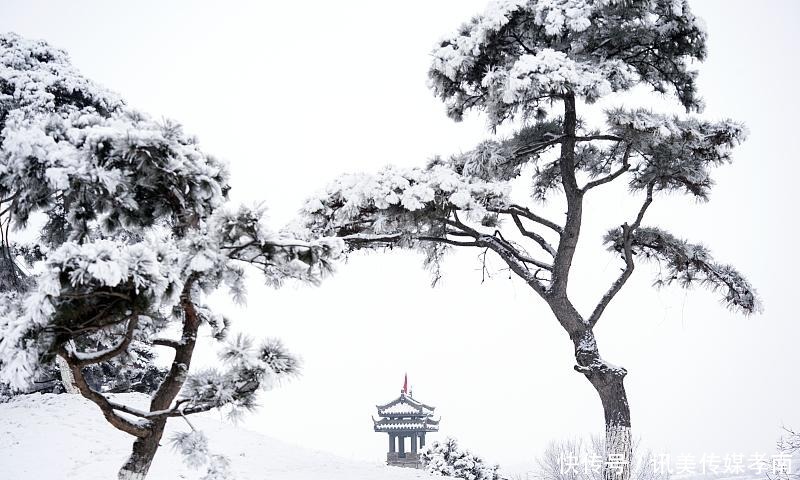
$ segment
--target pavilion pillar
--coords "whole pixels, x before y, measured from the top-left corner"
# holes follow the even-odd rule
[[[420,449],[424,448],[425,446],[425,433],[423,432],[420,437]]]
[[[398,435],[398,452],[400,457],[404,457],[405,455],[405,437],[402,435]]]
[[[395,453],[395,451],[396,435],[390,433],[389,436],[389,453]]]
[[[415,432],[414,434],[410,436],[411,446],[411,452],[416,455],[418,448],[417,450],[417,446],[418,434]]]

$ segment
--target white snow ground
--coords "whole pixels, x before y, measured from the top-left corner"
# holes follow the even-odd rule
[[[77,395],[33,394],[19,397],[0,405],[0,480],[60,480],[64,479],[107,480],[116,478],[116,472],[129,454],[133,438],[106,423],[96,406]],[[237,480],[405,480],[442,478],[427,475],[420,471],[347,460],[322,452],[303,449],[241,428],[208,415],[189,417],[192,424],[208,436],[210,451],[228,456]],[[180,454],[173,451],[166,439],[176,430],[186,431],[190,428],[178,418],[168,421],[167,430],[148,477],[154,480],[199,479],[206,472],[188,469],[183,463]],[[127,394],[116,396],[131,404],[142,404],[148,399],[143,395]]]

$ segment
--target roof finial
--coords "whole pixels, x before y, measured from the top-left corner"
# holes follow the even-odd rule
[[[405,373],[404,378],[403,388],[402,392],[403,394],[407,394],[408,392],[408,384],[407,373]]]

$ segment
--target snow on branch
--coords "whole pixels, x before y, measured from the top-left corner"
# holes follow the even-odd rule
[[[211,453],[208,446],[208,440],[204,433],[193,428],[188,432],[177,432],[172,435],[170,439],[174,450],[181,454],[186,465],[193,469],[199,469],[206,466],[206,473],[201,480],[229,480],[233,478],[230,466],[230,460],[225,456]]]
[[[388,167],[375,174],[356,174],[342,176],[329,185],[326,190],[306,202],[304,210],[309,228],[318,234],[344,236],[351,234],[386,235],[401,234],[405,240],[424,235],[437,234],[442,225],[441,219],[448,217],[451,211],[457,210],[479,223],[492,215],[486,208],[500,208],[506,204],[510,186],[507,182],[497,181],[491,182],[461,175],[447,165],[435,164],[427,168],[407,169]]]
[[[176,273],[178,255],[172,246],[156,237],[151,237],[141,242],[132,244],[122,241],[102,240],[81,244],[66,242],[47,256],[43,273],[36,278],[36,288],[22,299],[16,310],[12,310],[0,320],[0,380],[23,387],[31,377],[41,357],[51,356],[60,344],[82,335],[113,327],[153,308],[174,304],[182,284]],[[104,352],[89,354],[74,353],[77,363],[84,364],[107,360],[110,354],[124,351],[135,332],[131,331],[124,336],[127,340]],[[136,328],[137,321],[129,321],[130,330]]]
[[[532,227],[545,227],[560,235],[562,227],[510,201],[511,181],[519,164],[513,157],[511,145],[487,142],[468,154],[454,157],[447,161],[436,159],[425,168],[407,169],[388,167],[375,174],[346,175],[332,182],[326,190],[308,200],[304,208],[306,228],[316,236],[337,236],[345,240],[349,249],[398,247],[418,249],[426,255],[425,266],[433,275],[433,285],[439,280],[439,262],[450,247],[478,247],[491,250],[538,292],[545,292],[537,273],[548,272],[553,268],[551,263],[533,257],[520,245],[505,238],[501,230],[501,220],[514,221],[520,234],[530,239],[549,256],[555,256],[556,249],[541,235],[533,231]],[[510,167],[501,165],[505,161],[517,162]],[[523,219],[539,225],[524,226]]]
[[[115,94],[81,75],[71,64],[67,53],[49,45],[44,41],[27,39],[13,33],[0,33],[0,97],[3,101],[0,111],[22,109],[30,111],[65,111],[74,106],[81,108],[91,108],[103,114],[113,111],[123,106],[122,100]],[[5,117],[0,113],[0,120]]]
[[[188,432],[175,432],[170,439],[174,449],[182,455],[185,463],[191,468],[196,469],[202,466],[207,462],[208,454],[208,442],[207,437],[201,432],[196,430],[192,430]]]
[[[175,408],[167,413],[170,417],[226,407],[232,408],[230,414],[235,417],[243,409],[248,410],[256,407],[256,395],[259,390],[269,390],[284,379],[296,376],[299,372],[299,362],[278,340],[268,339],[256,348],[252,339],[243,335],[239,335],[225,345],[219,354],[220,360],[229,368],[224,371],[210,369],[191,374],[184,385]]]
[[[563,142],[565,137],[562,133],[562,121],[559,117],[537,121],[523,127],[508,138],[503,140],[490,140],[479,143],[476,147],[464,153],[454,155],[445,161],[437,157],[430,163],[429,168],[435,165],[445,165],[466,178],[472,178],[488,181],[508,181],[518,177],[523,167],[530,162],[536,162],[543,153]]]
[[[730,308],[745,314],[760,312],[762,307],[756,291],[744,277],[730,265],[717,263],[704,246],[690,243],[658,228],[648,227],[640,227],[631,233],[631,247],[634,255],[648,260],[657,261],[661,267],[661,272],[655,281],[656,285],[668,285],[675,282],[686,289],[694,285],[700,285],[721,293],[725,304]],[[624,245],[624,236],[621,228],[610,230],[604,239],[609,250],[623,253]]]
[[[631,166],[632,178],[629,185],[635,190],[641,190],[653,183],[655,192],[683,190],[701,199],[707,199],[713,184],[710,173],[710,168],[731,162],[731,150],[746,138],[747,130],[742,124],[729,120],[713,122],[692,118],[682,118],[654,113],[644,109],[631,110],[615,109],[607,112],[607,120],[612,132],[622,138],[632,151],[632,156],[639,159]]]
[[[98,221],[107,235],[133,226],[151,227],[155,219],[167,217],[178,224],[190,223],[193,216],[204,216],[222,203],[228,176],[226,166],[200,150],[195,139],[183,133],[179,125],[171,122],[159,123],[136,111],[120,110],[104,116],[93,110],[72,110],[66,114],[44,113],[33,115],[17,111],[7,117],[4,130],[3,153],[0,157],[0,196],[14,191],[17,199],[11,205],[10,213],[17,225],[24,225],[32,213],[61,207],[72,231],[71,240],[78,240],[89,233],[87,222]]]
[[[442,441],[435,441],[421,451],[420,457],[427,473],[439,476],[473,480],[504,480],[499,471],[499,465],[491,464],[468,450],[461,449],[454,438],[449,437]]]
[[[622,2],[573,0],[503,0],[492,2],[483,14],[476,16],[438,44],[432,51],[433,60],[429,69],[430,87],[444,102],[450,117],[459,121],[466,111],[473,108],[485,111],[493,127],[519,114],[526,118],[542,118],[548,106],[547,100],[573,93],[590,103],[612,92],[627,90],[641,83],[648,84],[658,92],[673,91],[687,109],[700,109],[701,103],[695,92],[695,72],[688,67],[693,59],[704,59],[706,35],[701,22],[691,12],[684,1],[656,2],[640,0]]]
[[[210,212],[222,202],[228,187],[226,166],[200,150],[195,138],[184,133],[179,125],[170,121],[158,122],[126,106],[119,97],[82,76],[70,63],[67,54],[43,42],[24,39],[14,34],[0,34],[0,173],[0,204],[16,228],[24,227],[32,214],[42,211],[50,220],[41,237],[48,246],[55,246],[65,240],[81,242],[101,231],[105,236],[153,226],[167,220],[176,227],[184,227]]]
[[[236,210],[222,209],[210,220],[204,232],[214,238],[220,255],[223,259],[253,265],[263,272],[269,284],[279,286],[288,277],[316,284],[323,278],[334,270],[334,261],[339,258],[344,249],[344,243],[341,239],[329,237],[314,237],[307,231],[299,229],[274,232],[264,224],[264,210],[240,207]]]

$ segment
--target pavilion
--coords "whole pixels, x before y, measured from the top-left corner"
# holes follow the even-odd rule
[[[425,434],[431,432],[437,432],[439,428],[439,420],[433,420],[433,414],[434,408],[413,398],[412,394],[408,392],[407,376],[399,397],[384,405],[376,405],[380,419],[373,418],[375,432],[387,433],[389,437],[389,450],[387,454],[387,465],[415,468],[422,468],[419,452],[425,445]],[[410,448],[406,450],[407,438]]]

